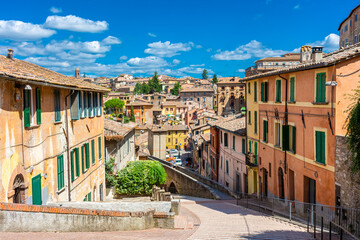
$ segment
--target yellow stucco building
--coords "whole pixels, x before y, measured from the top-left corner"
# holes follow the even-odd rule
[[[164,127],[167,129],[166,144],[166,148],[169,149],[184,149],[185,143],[186,143],[187,133],[187,126],[185,125],[168,125]]]

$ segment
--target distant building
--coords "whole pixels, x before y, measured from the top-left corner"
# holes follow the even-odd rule
[[[300,62],[300,54],[298,53],[289,53],[285,54],[280,57],[269,57],[258,60],[255,62],[255,66],[248,67],[245,71],[245,75],[246,77],[262,73],[271,71],[276,69],[287,68]]]
[[[153,125],[149,128],[148,133],[148,144],[150,155],[164,160],[166,159],[166,144],[167,130],[161,127],[161,125]]]
[[[338,30],[340,33],[339,47],[346,47],[360,42],[360,18],[359,20],[360,14],[360,5],[358,5],[351,11],[347,18],[342,21],[339,26]]]
[[[231,78],[229,79],[225,79],[217,83],[217,102],[214,101],[216,108],[218,116],[241,113],[241,107],[245,107],[245,83],[239,78]]]
[[[213,109],[213,98],[215,91],[211,88],[189,88],[185,89],[181,89],[179,94],[181,101],[183,101],[187,106],[186,102],[190,101],[191,102],[195,102],[198,104],[198,108],[200,109],[202,108]]]

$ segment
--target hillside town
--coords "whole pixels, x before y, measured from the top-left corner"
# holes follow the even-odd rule
[[[211,74],[204,67],[201,78],[168,76],[157,72],[148,77],[139,77],[126,73],[120,73],[115,77],[87,77],[80,67],[74,67],[74,75],[68,76],[19,58],[16,51],[9,49],[6,56],[0,56],[0,239],[17,239],[16,232],[105,232],[116,232],[127,239],[209,239],[285,239],[358,239],[360,235],[359,131],[360,31],[360,4],[349,12],[349,16],[337,26],[340,37],[338,50],[325,53],[323,46],[301,45],[298,52],[290,52],[277,56],[258,59],[244,71],[245,77],[233,76],[224,77]],[[247,215],[252,230],[244,235],[232,235],[230,228],[245,228]],[[98,239],[114,239],[108,234]],[[206,221],[210,215],[218,221]],[[163,238],[149,230],[156,229]],[[39,234],[37,239],[51,239]],[[222,221],[228,222],[229,227],[223,226]],[[135,168],[136,174],[130,174]],[[59,226],[58,222],[67,223]]]

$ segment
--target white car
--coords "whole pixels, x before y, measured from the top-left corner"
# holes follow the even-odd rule
[[[175,160],[175,165],[177,166],[181,166],[182,164],[182,160],[178,158],[176,159]]]
[[[174,156],[179,154],[179,151],[175,149],[171,149],[169,152],[169,153],[170,156]]]

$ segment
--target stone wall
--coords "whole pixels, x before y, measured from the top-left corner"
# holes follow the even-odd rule
[[[357,184],[355,180],[351,178],[349,165],[350,164],[346,162],[349,160],[349,150],[347,149],[346,138],[343,136],[335,136],[335,146],[336,151],[335,154],[335,184],[341,187],[340,193],[341,197],[341,206],[351,208],[360,208],[360,184]]]

